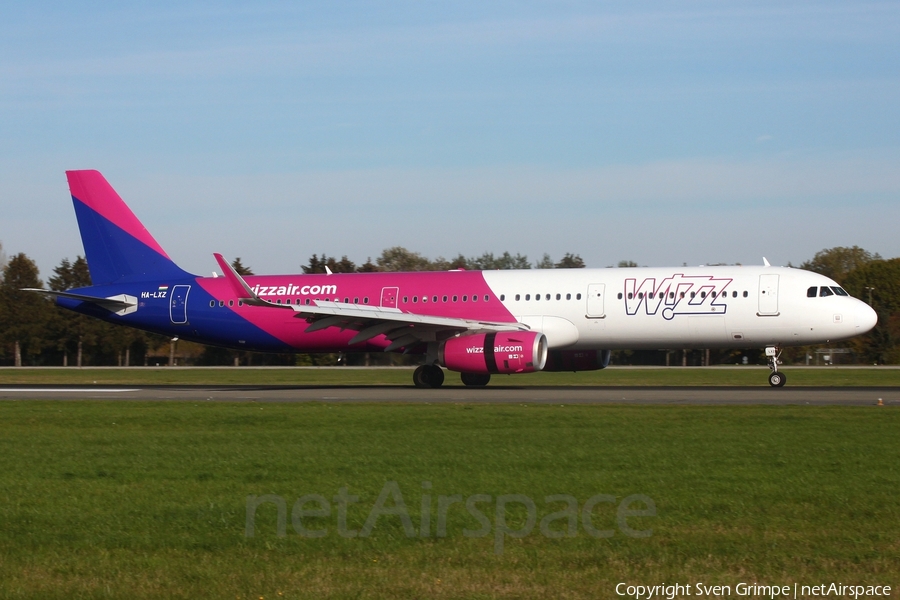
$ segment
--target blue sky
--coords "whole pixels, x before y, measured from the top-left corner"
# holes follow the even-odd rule
[[[348,256],[358,264],[397,244],[433,257],[509,251],[530,256],[580,254],[589,266],[604,267],[626,259],[653,266],[722,262],[798,264],[825,247],[857,245],[891,258],[900,254],[900,2],[676,2],[242,3],[138,4],[22,2],[5,7],[0,32],[0,241],[6,254],[23,252],[36,259],[45,277],[61,259],[82,253],[63,170],[92,167],[102,171],[176,261],[196,273],[215,269],[212,251],[239,257],[258,272],[294,272],[314,253]]]

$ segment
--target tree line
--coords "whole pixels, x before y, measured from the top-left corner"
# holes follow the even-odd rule
[[[167,364],[172,359],[179,364],[222,365],[238,364],[277,365],[314,364],[336,364],[343,358],[336,355],[262,354],[229,350],[181,341],[176,344],[166,337],[111,324],[57,307],[45,298],[21,290],[25,288],[45,288],[36,263],[22,252],[7,258],[0,244],[0,365],[69,366],[122,366]],[[853,296],[870,303],[879,314],[879,323],[871,333],[841,344],[842,348],[851,352],[850,361],[872,364],[898,364],[900,358],[900,258],[887,259],[854,246],[822,250],[799,267],[833,278]],[[345,255],[339,258],[314,253],[301,268],[303,273],[350,272],[520,269],[584,268],[584,261],[576,254],[567,253],[556,262],[547,254],[533,264],[523,255],[485,253],[479,256],[429,259],[419,253],[398,246],[386,249],[375,259],[357,265]],[[620,364],[711,364],[740,362],[745,355],[754,364],[764,362],[758,351],[723,351],[681,353],[620,351],[614,354],[614,362]],[[74,261],[63,259],[46,281],[46,289],[60,291],[91,285],[86,259],[78,255]],[[352,363],[404,364],[410,357],[373,355],[345,357]],[[786,348],[784,356],[786,363],[803,363],[815,348]],[[241,275],[253,275],[253,270],[238,258],[231,264]],[[617,266],[624,268],[638,266],[632,261],[621,261]]]

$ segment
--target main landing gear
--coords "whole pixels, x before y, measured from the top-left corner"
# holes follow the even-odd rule
[[[443,384],[444,378],[444,374],[441,368],[435,365],[420,365],[414,372],[413,377],[414,385],[419,388],[438,388]]]
[[[772,387],[783,387],[786,383],[787,379],[785,373],[778,371],[778,359],[780,358],[781,350],[777,347],[766,347],[766,354],[768,361],[768,365],[772,372],[768,375],[769,382]]]
[[[484,387],[490,382],[491,376],[490,374],[469,373],[461,373],[461,380],[464,385],[468,387]]]
[[[442,369],[435,365],[422,365],[415,370],[413,376],[414,385],[419,388],[440,388],[444,381],[444,374]],[[487,385],[491,378],[490,374],[468,373],[461,373],[461,380],[464,385],[468,387],[483,387]]]

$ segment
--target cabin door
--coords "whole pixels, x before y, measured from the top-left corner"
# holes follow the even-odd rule
[[[587,294],[587,302],[586,317],[591,318],[605,318],[604,300],[605,290],[605,284],[589,284]]]
[[[172,288],[170,303],[170,319],[173,324],[187,324],[187,301],[191,285],[177,285]]]
[[[382,289],[381,303],[381,307],[388,308],[397,308],[397,299],[399,292],[399,287],[386,287]]]
[[[778,298],[779,274],[764,274],[759,277],[758,316],[776,316],[779,314],[778,307]]]

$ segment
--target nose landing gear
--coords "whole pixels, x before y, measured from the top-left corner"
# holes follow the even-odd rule
[[[768,359],[768,365],[772,372],[768,375],[769,384],[773,387],[783,387],[786,383],[787,379],[785,373],[778,371],[778,363],[780,356],[782,350],[778,347],[766,347],[766,355]]]

